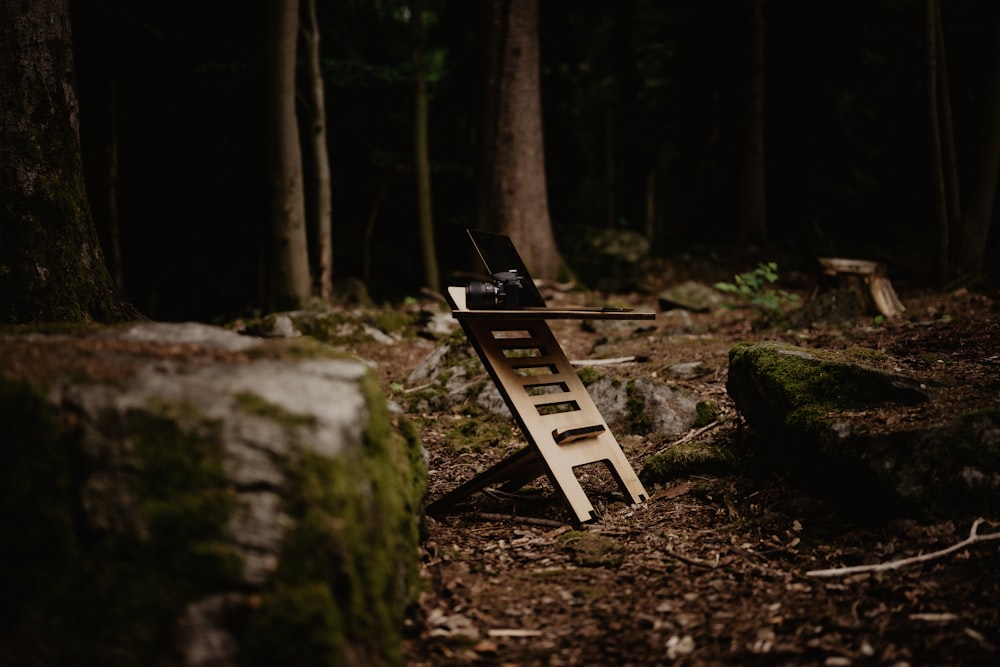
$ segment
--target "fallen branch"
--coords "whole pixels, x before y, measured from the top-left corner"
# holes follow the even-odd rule
[[[683,563],[693,566],[709,569],[714,569],[718,567],[720,558],[718,554],[716,554],[716,558],[714,562],[700,559],[683,555],[676,552],[669,548],[662,550],[662,553]]]
[[[517,523],[542,527],[553,528],[560,528],[566,523],[542,518],[514,515],[491,513],[478,512],[471,515],[474,519],[491,522],[502,522],[511,521]]]
[[[634,362],[641,362],[646,360],[646,357],[629,356],[613,358],[599,359],[569,360],[572,366],[598,366],[615,365]]]
[[[893,570],[913,564],[939,558],[968,547],[979,542],[1000,539],[1000,532],[996,532],[982,535],[978,533],[979,526],[984,522],[984,518],[978,518],[972,525],[968,538],[951,546],[937,551],[878,564],[853,566],[809,571],[805,575],[816,577],[826,577],[845,576],[860,573]]]
[[[718,426],[721,422],[717,420],[699,428],[691,430],[685,435],[679,439],[669,444],[655,453],[655,455],[663,454],[668,448],[685,443]]]

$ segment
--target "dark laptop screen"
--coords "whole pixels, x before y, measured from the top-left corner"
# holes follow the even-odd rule
[[[510,238],[504,235],[477,230],[469,229],[468,233],[472,242],[484,264],[489,275],[512,270],[517,271],[518,275],[524,278],[523,282],[522,305],[529,307],[545,307],[545,302],[534,283],[514,245]]]

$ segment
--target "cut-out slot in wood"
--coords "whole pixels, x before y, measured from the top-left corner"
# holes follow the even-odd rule
[[[564,401],[540,404],[535,406],[540,416],[543,416],[578,411],[580,410],[579,404],[574,400]]]
[[[577,440],[594,437],[605,431],[605,426],[602,424],[585,424],[581,425],[573,425],[553,430],[552,433],[553,438],[557,444],[567,444]]]
[[[507,358],[525,358],[546,356],[543,348],[536,346],[529,347],[513,347],[502,349],[503,355]]]
[[[525,384],[524,387],[529,396],[550,395],[564,393],[568,393],[569,389],[565,382],[548,382],[547,383],[529,384]]]
[[[495,340],[524,339],[531,339],[535,336],[534,331],[529,329],[513,330],[507,330],[495,330],[491,331],[492,335]]]
[[[538,377],[548,375],[554,375],[558,374],[558,370],[554,364],[518,364],[511,367],[516,375],[523,378],[530,377]]]

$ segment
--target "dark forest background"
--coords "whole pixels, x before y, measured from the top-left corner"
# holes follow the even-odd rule
[[[152,319],[221,319],[248,313],[262,304],[258,267],[266,261],[267,211],[261,139],[260,46],[265,28],[257,4],[232,1],[132,3],[121,0],[73,0],[71,4],[81,111],[81,129],[91,206],[99,230],[106,235],[109,212],[105,164],[111,138],[117,140],[123,288],[127,298]],[[707,252],[738,244],[739,173],[746,100],[749,3],[738,0],[579,2],[540,1],[542,95],[549,202],[556,239],[571,265],[577,240],[607,226],[651,233],[654,256]],[[916,0],[767,1],[766,8],[766,170],[768,243],[807,262],[822,254],[884,260],[896,276],[931,284],[938,240],[933,214],[927,101],[924,1]],[[319,3],[333,186],[333,278],[363,278],[376,301],[416,294],[422,284],[413,160],[413,43],[405,1],[342,0]],[[434,219],[442,275],[469,267],[465,227],[474,226],[483,58],[480,2],[426,1]],[[991,32],[994,0],[947,0],[942,8],[960,171],[977,151],[976,138],[963,131],[978,111]],[[647,228],[648,183],[655,194],[655,217]]]

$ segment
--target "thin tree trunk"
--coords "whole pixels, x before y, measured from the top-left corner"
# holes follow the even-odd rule
[[[942,144],[942,130],[939,108],[938,76],[940,69],[938,61],[938,43],[940,14],[938,0],[925,0],[925,11],[927,96],[926,100],[929,125],[932,175],[932,194],[934,209],[935,226],[938,232],[938,241],[936,266],[939,283],[943,284],[947,279],[949,268],[949,252],[950,238]]]
[[[119,162],[117,82],[112,64],[108,72],[108,106],[109,110],[108,135],[105,160],[107,209],[108,219],[107,239],[108,243],[107,256],[109,268],[115,288],[121,293],[124,289],[124,274],[121,250],[121,226],[118,206],[119,194]]]
[[[957,155],[954,137],[954,125],[950,100],[950,89],[940,0],[935,0],[936,8],[936,22],[937,77],[942,149],[942,166],[945,184],[945,190],[950,230],[954,230],[961,220],[961,202]]]
[[[541,109],[538,27],[538,0],[491,0],[488,5],[490,23],[487,30],[488,62],[486,106],[484,116],[483,153],[478,221],[481,228],[497,230],[510,236],[519,250],[527,267],[536,278],[557,278],[560,266],[560,258],[553,234],[547,199]]]
[[[644,209],[645,231],[646,237],[652,245],[658,235],[657,222],[656,197],[657,174],[655,170],[650,170],[645,180],[645,205]]]
[[[295,111],[295,71],[299,8],[298,0],[271,0],[268,4],[268,30],[264,53],[264,109],[266,116],[265,138],[270,176],[271,216],[271,268],[270,285],[275,308],[300,308],[310,296],[310,284],[303,186],[302,161],[297,118]]]
[[[1000,172],[1000,6],[989,2],[987,11],[993,13],[990,17],[992,39],[988,48],[988,59],[983,68],[984,76],[982,107],[977,126],[979,139],[971,172],[970,187],[966,189],[967,195],[964,217],[961,226],[957,268],[967,274],[980,273],[984,267],[986,246],[992,219],[998,179]]]
[[[765,183],[764,110],[765,58],[765,29],[764,0],[751,0],[750,43],[749,99],[747,109],[741,188],[739,224],[740,238],[745,241],[767,241]]]
[[[414,40],[413,55],[415,82],[414,146],[416,187],[421,245],[426,286],[436,292],[440,290],[439,269],[436,255],[434,227],[432,208],[432,194],[428,142],[428,103],[426,63],[424,57],[424,42],[423,3],[419,0],[413,0],[411,10],[411,20]]]
[[[305,208],[313,214],[309,225],[316,262],[313,279],[317,296],[327,303],[332,299],[332,188],[330,164],[327,145],[326,112],[324,85],[320,56],[320,33],[317,20],[315,0],[304,0],[302,29],[307,77],[306,96],[308,101],[307,112],[309,131],[306,144],[311,164],[310,174],[313,185],[307,189],[311,197],[311,205]]]

